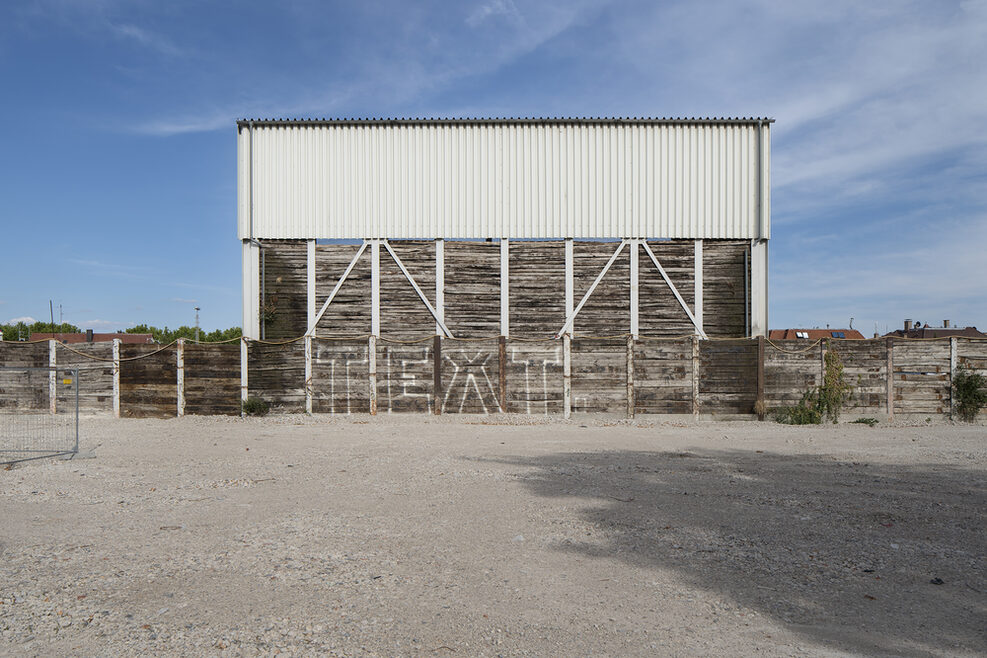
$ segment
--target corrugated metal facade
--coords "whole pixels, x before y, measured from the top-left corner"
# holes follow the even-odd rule
[[[705,239],[766,239],[770,237],[769,124],[767,119],[733,120],[604,120],[364,121],[239,121],[239,238],[301,239],[310,238],[602,238],[657,237]]]

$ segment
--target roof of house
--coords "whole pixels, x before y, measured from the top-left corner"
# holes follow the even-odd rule
[[[927,325],[920,327],[915,327],[907,330],[903,329],[899,329],[884,335],[890,337],[901,337],[917,339],[944,338],[956,336],[957,337],[967,337],[982,338],[987,337],[987,334],[979,331],[974,327],[929,327]]]
[[[861,340],[866,338],[859,331],[852,329],[820,329],[817,328],[813,329],[791,329],[769,330],[769,338],[773,340],[798,339],[809,339],[813,340],[833,338],[842,339],[852,339]]]
[[[107,342],[118,338],[122,343],[129,344],[148,344],[154,342],[152,334],[120,333],[92,333],[92,342]],[[88,342],[86,333],[66,333],[32,332],[30,338],[31,341],[49,340],[54,339],[67,344],[84,343]]]

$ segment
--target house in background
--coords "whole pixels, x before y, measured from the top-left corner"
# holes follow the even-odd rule
[[[106,342],[118,339],[125,344],[150,344],[154,342],[152,334],[122,333],[95,333],[90,329],[83,333],[66,333],[32,332],[29,341],[37,341],[54,339],[64,344],[70,344],[100,342]]]
[[[850,339],[863,340],[864,336],[859,331],[852,329],[823,329],[815,328],[811,329],[791,329],[769,330],[769,340],[807,339],[814,340],[835,338],[836,339]]]
[[[887,337],[899,337],[921,339],[953,337],[987,338],[987,334],[979,331],[974,327],[952,327],[949,320],[944,320],[942,327],[931,327],[926,323],[917,322],[913,323],[911,319],[905,319],[903,328],[886,334]]]

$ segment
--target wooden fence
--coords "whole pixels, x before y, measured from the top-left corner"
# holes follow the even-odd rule
[[[241,341],[223,344],[194,344],[183,341],[168,346],[111,344],[63,345],[53,341],[33,343],[0,342],[0,365],[11,367],[79,367],[81,411],[131,417],[239,414],[243,398],[262,398],[278,411],[338,414],[361,413],[477,413],[568,414],[574,412],[623,414],[684,414],[696,417],[753,414],[760,401],[767,410],[795,404],[805,391],[822,383],[827,350],[838,352],[854,394],[847,406],[848,416],[947,415],[952,411],[951,379],[958,368],[969,367],[987,375],[987,341],[965,338],[918,340],[886,338],[870,340],[770,341],[763,339],[631,338],[627,336],[563,338],[558,340],[500,338],[459,340],[430,337],[405,341],[368,337],[342,338],[308,337],[286,342]],[[69,401],[49,398],[48,388],[38,391],[6,380],[0,391],[0,406],[54,408]]]

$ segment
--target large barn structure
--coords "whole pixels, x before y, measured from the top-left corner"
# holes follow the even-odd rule
[[[272,340],[308,335],[316,337],[373,336],[409,340],[435,335],[447,338],[511,337],[650,336],[748,337],[765,335],[768,327],[767,280],[770,227],[770,119],[605,119],[238,120],[238,231],[243,253],[243,330],[247,338]]]

